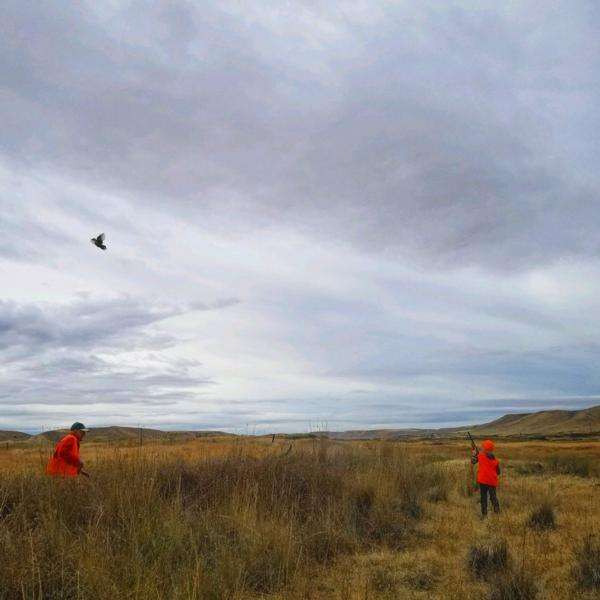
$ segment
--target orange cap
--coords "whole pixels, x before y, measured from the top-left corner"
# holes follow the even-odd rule
[[[488,439],[489,440],[485,440],[482,444],[483,449],[487,452],[492,452],[494,449],[494,442]]]

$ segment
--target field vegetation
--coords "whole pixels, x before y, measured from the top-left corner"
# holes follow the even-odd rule
[[[296,439],[209,437],[168,444],[82,444],[82,454],[92,478],[73,481],[51,480],[42,471],[53,446],[47,440],[3,445],[0,450],[0,599],[240,599],[245,598],[336,599],[413,598],[466,599],[588,599],[600,597],[600,482],[599,475],[600,442],[507,442],[499,445],[497,454],[505,468],[499,493],[502,513],[481,521],[468,458],[468,444],[459,441],[365,442],[336,442],[322,438]]]

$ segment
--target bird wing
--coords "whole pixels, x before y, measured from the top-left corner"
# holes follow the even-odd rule
[[[103,243],[105,239],[105,235],[106,234],[102,233],[96,237],[99,243]]]

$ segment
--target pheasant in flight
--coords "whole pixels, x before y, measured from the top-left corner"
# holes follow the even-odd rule
[[[97,237],[90,240],[92,244],[103,250],[107,250],[107,246],[104,243],[105,238],[105,234],[101,232],[101,234],[97,236]]]

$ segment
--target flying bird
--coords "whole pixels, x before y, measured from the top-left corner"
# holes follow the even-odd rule
[[[97,237],[90,240],[92,244],[103,250],[104,250],[108,249],[104,243],[105,238],[105,234],[101,232],[101,234],[97,236]]]

